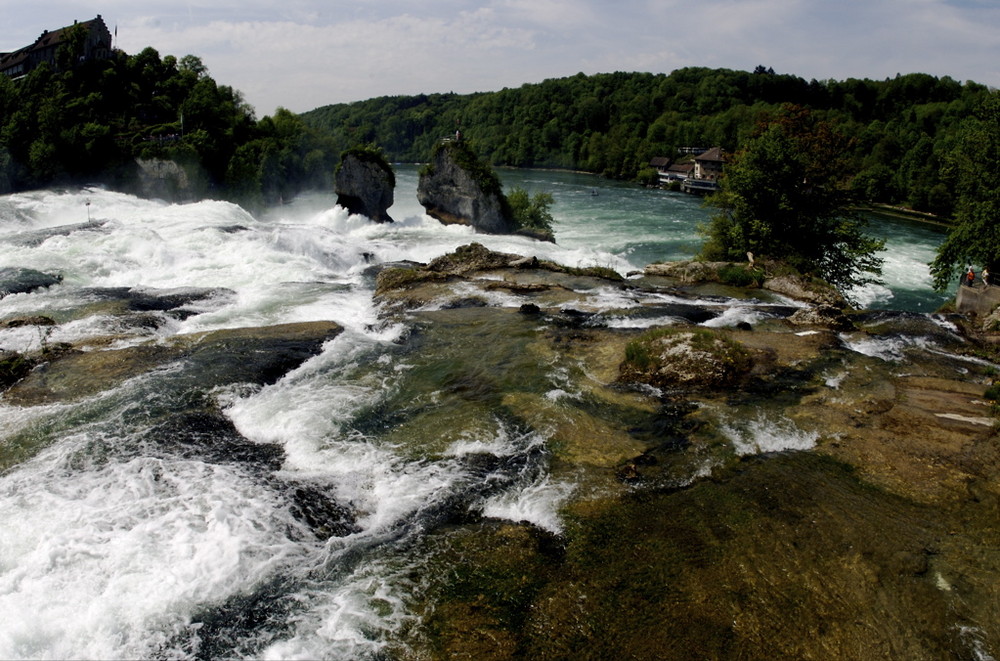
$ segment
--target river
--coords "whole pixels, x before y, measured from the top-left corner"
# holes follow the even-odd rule
[[[376,225],[336,208],[330,194],[310,194],[256,217],[237,206],[216,200],[174,205],[98,189],[32,192],[0,197],[0,267],[25,267],[62,276],[60,285],[0,299],[0,319],[49,315],[57,325],[0,328],[0,349],[30,351],[61,342],[125,351],[183,336],[226,329],[332,320],[345,330],[277,383],[249,385],[217,378],[184,361],[169,363],[87,396],[30,405],[0,404],[0,546],[0,658],[389,658],[414,625],[427,537],[461,504],[495,520],[526,521],[554,536],[565,530],[560,507],[578,486],[547,469],[543,435],[510,426],[473,403],[449,413],[465,434],[427,450],[439,435],[417,410],[401,423],[384,406],[435,407],[443,391],[409,381],[410,374],[439,369],[402,346],[417,337],[425,350],[449,351],[447,337],[384,321],[372,299],[371,263],[426,261],[475,240],[503,252],[532,254],[572,266],[607,266],[626,274],[651,262],[689,258],[698,250],[697,224],[709,214],[696,198],[565,172],[501,171],[505,185],[553,193],[556,245],[517,237],[473,235],[466,227],[445,227],[423,215],[415,199],[416,167],[399,166],[393,224]],[[872,232],[887,239],[885,284],[858,293],[869,306],[929,313],[946,298],[930,290],[927,265],[942,234],[931,226],[873,219]],[[236,462],[154,443],[196,401],[226,416],[207,431],[179,430],[184,438],[227,426],[226,441],[280,449],[277,467],[266,457]],[[122,289],[153,294],[196,291],[180,314],[110,302]],[[317,539],[300,511],[321,500],[329,512],[342,505],[352,511],[341,534]],[[815,438],[780,426],[760,452],[811,446]],[[572,385],[556,366],[543,367],[551,399],[572,391]],[[491,360],[488,341],[479,348],[485,360]],[[516,350],[496,363],[519,359]]]

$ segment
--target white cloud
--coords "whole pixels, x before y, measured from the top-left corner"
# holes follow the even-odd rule
[[[759,63],[808,78],[884,77],[919,71],[1000,86],[1000,5],[982,0],[623,0],[614,3],[601,0],[368,0],[322,2],[318,0],[150,0],[105,0],[100,8],[109,27],[119,26],[119,45],[131,53],[151,45],[163,55],[199,55],[217,81],[240,89],[262,116],[282,105],[298,112],[331,103],[395,94],[486,91],[564,75],[622,70],[670,71],[683,65],[751,69]],[[5,10],[5,29],[0,51],[29,44],[42,30],[93,17],[81,2],[60,1],[46,5],[46,16],[59,18],[43,25],[33,7],[19,3]]]

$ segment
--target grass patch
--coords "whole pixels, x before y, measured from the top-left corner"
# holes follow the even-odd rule
[[[765,279],[765,273],[763,269],[759,268],[749,268],[745,265],[728,264],[718,269],[718,275],[720,282],[727,285],[745,288],[762,286]]]

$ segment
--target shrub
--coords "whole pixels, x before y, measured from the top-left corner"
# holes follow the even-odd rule
[[[507,197],[514,223],[518,229],[527,229],[551,233],[553,218],[549,210],[554,200],[551,194],[540,192],[531,197],[526,191],[520,188],[513,188]]]
[[[725,284],[738,287],[761,287],[765,278],[763,269],[757,268],[749,268],[745,265],[729,264],[720,268],[718,272],[719,281]]]

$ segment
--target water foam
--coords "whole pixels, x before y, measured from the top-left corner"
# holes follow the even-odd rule
[[[819,436],[817,432],[802,430],[789,419],[772,420],[762,415],[757,418],[745,421],[731,421],[719,427],[731,443],[737,455],[742,456],[792,450],[809,450],[815,446]]]
[[[298,530],[303,539],[307,534],[272,493],[235,468],[192,461],[142,458],[108,464],[96,470],[67,472],[47,453],[6,475],[0,493],[0,524],[6,532],[0,543],[0,615],[5,623],[0,638],[0,656],[7,658],[141,658],[170,643],[170,633],[182,629],[200,607],[251,587],[301,562],[310,549],[288,538],[289,531]]]
[[[568,483],[556,481],[547,476],[543,476],[526,486],[522,486],[497,495],[487,500],[482,509],[484,516],[518,522],[527,522],[559,535],[563,530],[563,524],[559,514],[559,509],[572,493],[575,487]]]
[[[904,360],[906,350],[911,348],[930,349],[936,346],[933,340],[927,337],[896,336],[886,337],[879,337],[844,333],[838,336],[847,348],[857,353],[876,358],[888,362],[900,362]]]

